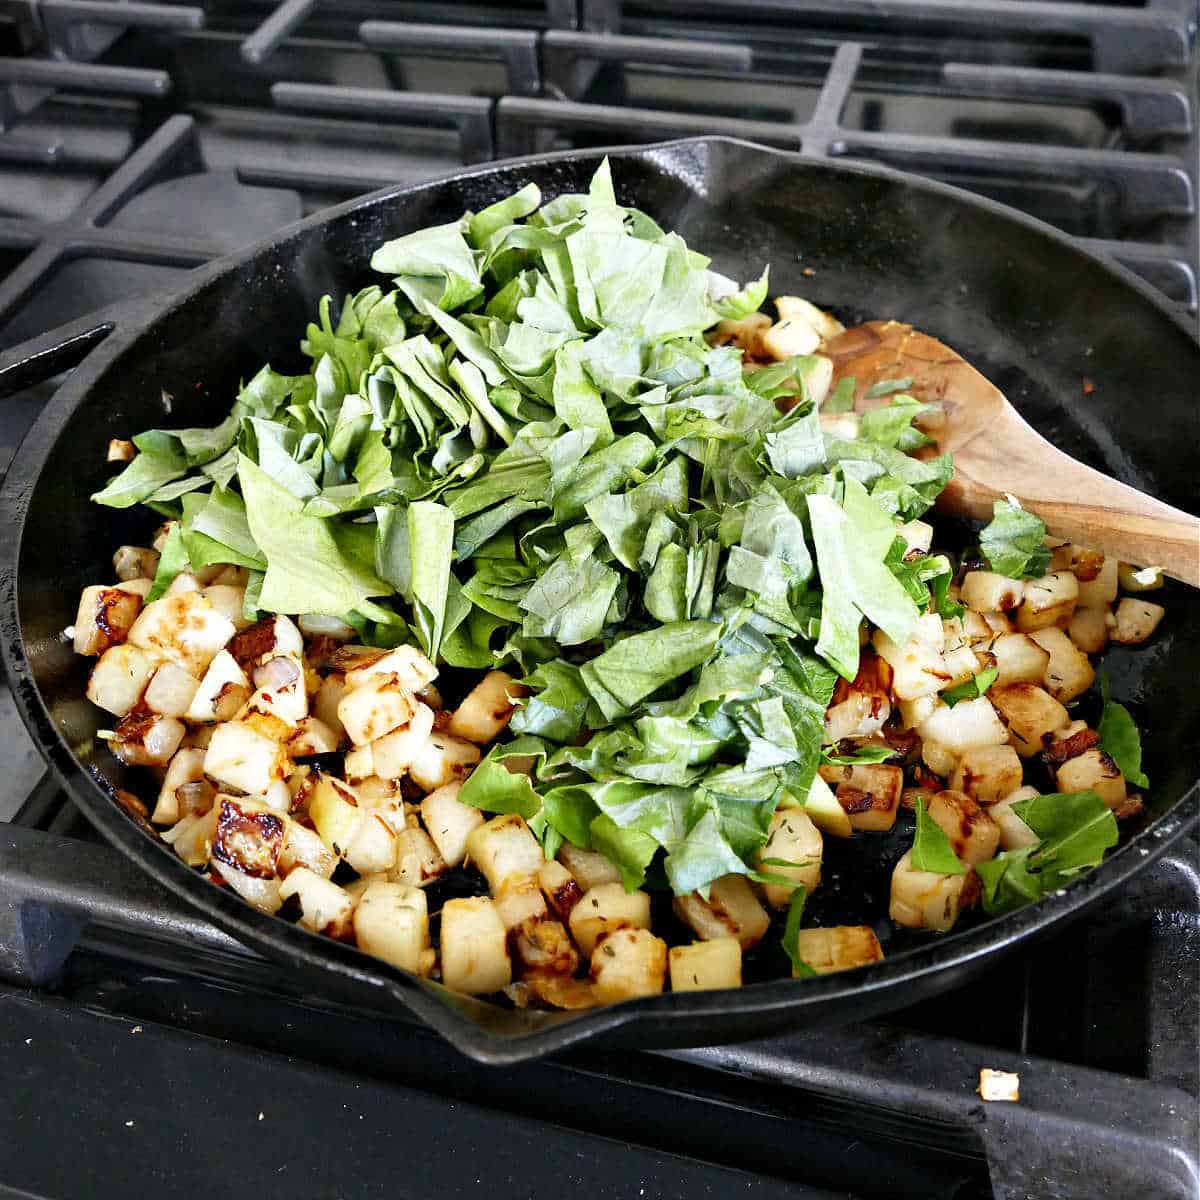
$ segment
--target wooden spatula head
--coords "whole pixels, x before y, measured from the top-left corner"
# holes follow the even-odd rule
[[[890,402],[890,396],[867,397],[868,390],[886,380],[912,380],[905,390],[937,410],[919,423],[936,444],[927,453],[952,453],[956,473],[937,504],[939,511],[985,520],[991,516],[994,501],[1008,494],[1044,519],[1050,533],[1140,566],[1157,566],[1174,577],[1200,588],[1200,520],[1081,464],[1051,444],[1021,417],[1000,391],[950,347],[908,325],[891,321],[873,322],[844,331],[824,349],[834,362],[834,382],[854,378],[856,412]]]

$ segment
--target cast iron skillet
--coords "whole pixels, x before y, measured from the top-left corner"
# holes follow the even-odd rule
[[[1082,881],[1028,909],[938,938],[900,937],[884,918],[891,866],[910,842],[909,826],[842,845],[828,838],[825,878],[810,907],[816,923],[871,921],[889,941],[887,960],[863,970],[800,982],[775,977],[734,992],[670,994],[577,1015],[512,1011],[461,997],[256,910],[197,876],[118,808],[111,797],[121,769],[92,737],[108,718],[83,700],[87,667],[61,639],[83,585],[111,578],[110,554],[120,542],[145,542],[153,517],[96,507],[87,500],[111,471],[103,459],[107,440],[151,426],[213,424],[225,413],[237,384],[268,359],[281,371],[303,370],[296,344],[322,293],[343,294],[367,283],[370,251],[389,237],[478,209],[534,179],[545,195],[584,190],[602,152],[553,154],[476,169],[414,188],[384,191],[321,213],[236,256],[202,268],[182,296],[78,335],[107,338],[60,388],[19,449],[0,497],[0,612],[4,658],[22,714],[43,753],[91,822],[150,874],[243,942],[307,975],[314,990],[371,1008],[405,1006],[476,1060],[511,1063],[601,1036],[608,1044],[658,1046],[734,1041],[817,1020],[860,1018],[928,997],[1104,897],[1120,904],[1120,885],[1189,829],[1197,817],[1195,664],[1200,658],[1199,596],[1180,587],[1167,595],[1168,615],[1152,645],[1109,653],[1115,694],[1131,705],[1146,735],[1146,760],[1153,783],[1147,824]],[[903,319],[948,342],[993,379],[1051,440],[1105,471],[1186,510],[1192,503],[1200,423],[1195,397],[1200,351],[1188,330],[1133,275],[1086,255],[1053,229],[950,187],[875,168],[822,163],[715,137],[611,152],[619,194],[715,257],[715,268],[743,279],[770,262],[773,294],[795,290],[851,321],[879,316]],[[10,382],[29,366],[29,356],[9,356]],[[783,975],[769,953],[750,973]],[[1084,374],[1098,386],[1083,397]]]

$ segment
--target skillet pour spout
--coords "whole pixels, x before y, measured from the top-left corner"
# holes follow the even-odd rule
[[[391,237],[479,210],[534,181],[545,197],[583,191],[605,152],[589,149],[477,167],[416,187],[384,190],[318,214],[245,251],[194,272],[188,290],[157,308],[126,307],[0,361],[0,384],[94,346],[42,412],[16,456],[0,495],[0,618],[4,661],[23,720],[74,801],[103,834],[184,905],[305,980],[315,994],[334,994],[373,1013],[404,1010],[429,1024],[466,1054],[485,1063],[516,1062],[587,1041],[646,1047],[693,1045],[760,1037],[802,1024],[863,1018],[949,988],[1109,894],[1195,826],[1200,799],[1192,747],[1198,704],[1188,665],[1200,658],[1200,594],[1179,587],[1152,649],[1115,649],[1106,660],[1114,695],[1135,710],[1151,780],[1146,823],[1093,872],[1036,905],[932,939],[892,935],[884,961],[850,972],[797,981],[769,977],[734,991],[675,993],[573,1014],[509,1010],[415,979],[345,946],[255,911],[224,889],[211,886],[113,802],[124,776],[95,735],[106,719],[84,700],[85,666],[61,640],[83,586],[108,576],[111,547],[146,539],[145,516],[97,507],[87,499],[107,477],[104,449],[110,438],[164,424],[162,393],[175,396],[171,425],[211,425],[224,414],[239,382],[268,360],[277,371],[304,369],[294,341],[325,292],[338,297],[370,283],[371,250]],[[951,346],[998,387],[1040,435],[1087,465],[1180,509],[1194,503],[1194,449],[1200,445],[1200,408],[1194,401],[1200,349],[1191,333],[1144,284],[1119,267],[1092,257],[1055,230],[989,201],[880,168],[819,161],[719,137],[608,151],[621,202],[638,206],[714,257],[713,268],[733,278],[751,278],[770,262],[773,294],[799,293],[852,325],[871,319],[904,321]],[[870,922],[886,911],[890,871],[911,835],[899,825],[895,838],[871,834],[821,886],[830,911]],[[1084,403],[1079,382],[1085,371],[1098,386]]]

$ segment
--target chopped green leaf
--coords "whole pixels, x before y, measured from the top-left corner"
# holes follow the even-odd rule
[[[817,972],[799,956],[798,939],[808,892],[804,886],[800,884],[792,893],[781,943],[793,966],[793,977],[798,978],[816,977]]]
[[[914,869],[945,875],[959,875],[965,873],[966,868],[954,851],[946,834],[937,823],[929,816],[923,798],[917,797],[915,805],[916,827],[910,862]]]
[[[822,406],[821,412],[832,413],[843,413],[853,411],[857,384],[855,377],[843,377],[836,384]]]
[[[458,793],[457,799],[462,803],[489,813],[502,814],[516,813],[528,820],[542,807],[542,799],[535,791],[528,775],[511,772],[503,765],[503,755],[494,747],[474,769]]]
[[[1050,552],[1045,543],[1046,528],[1044,522],[1037,516],[1004,500],[995,500],[993,508],[993,520],[981,531],[980,542],[982,551],[993,571],[1011,578],[1034,578],[1043,576],[1050,562]]]
[[[1103,707],[1098,729],[1100,740],[1100,749],[1109,755],[1128,781],[1138,787],[1149,787],[1149,781],[1141,768],[1142,751],[1140,735],[1136,724],[1125,706],[1109,698],[1110,685],[1106,672],[1101,672]]]
[[[973,678],[940,693],[940,697],[948,707],[953,707],[960,701],[976,699],[984,695],[994,683],[999,673],[998,668],[988,668],[976,674]]]

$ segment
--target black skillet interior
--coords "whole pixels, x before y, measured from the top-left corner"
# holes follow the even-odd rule
[[[829,838],[826,875],[809,911],[816,923],[870,922],[889,940],[889,962],[863,972],[804,983],[766,983],[734,993],[662,997],[579,1017],[503,1013],[410,981],[356,953],[260,915],[196,877],[116,809],[88,772],[120,784],[118,767],[92,736],[108,720],[82,698],[87,668],[60,639],[83,585],[110,579],[109,554],[121,542],[145,543],[154,518],[143,511],[116,512],[87,503],[108,473],[102,452],[107,440],[153,426],[213,424],[225,414],[237,386],[266,360],[283,372],[305,369],[297,341],[323,292],[337,296],[371,282],[370,251],[387,238],[485,206],[533,179],[546,196],[585,189],[600,155],[589,151],[506,164],[344,206],[289,230],[239,258],[204,269],[194,290],[135,328],[117,330],[61,390],[30,436],[6,487],[9,499],[23,515],[1,534],[19,554],[14,606],[5,603],[5,651],[18,696],[36,737],[87,814],[152,873],[239,937],[312,973],[314,988],[365,1001],[382,987],[426,1018],[468,1053],[495,1061],[530,1056],[603,1031],[622,1042],[687,1044],[753,1036],[796,1021],[866,1014],[951,985],[988,951],[999,950],[1100,895],[1165,844],[1194,809],[1194,778],[1195,683],[1188,668],[1200,651],[1197,594],[1176,586],[1165,593],[1169,614],[1152,645],[1107,656],[1115,694],[1129,703],[1145,733],[1152,813],[1173,812],[1079,886],[1020,914],[932,942],[892,936],[885,914],[890,867],[908,845],[909,826],[842,845]],[[1088,463],[1184,509],[1194,506],[1195,453],[1200,437],[1195,391],[1200,355],[1194,339],[1128,277],[1090,258],[1044,227],[948,188],[878,171],[813,163],[738,142],[709,138],[612,154],[618,194],[714,257],[714,268],[743,279],[771,263],[771,293],[798,292],[850,321],[881,317],[901,318],[945,340],[988,375],[1050,440]],[[765,951],[748,978],[780,974],[778,952]],[[1084,375],[1097,387],[1085,397]]]

